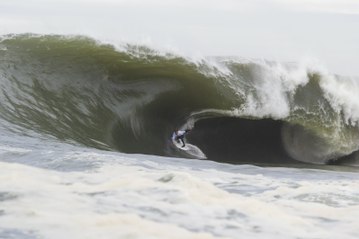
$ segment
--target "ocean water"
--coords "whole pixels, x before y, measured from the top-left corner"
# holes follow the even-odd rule
[[[258,238],[358,238],[359,194],[358,154],[359,142],[359,88],[358,79],[331,74],[309,62],[291,63],[218,57],[194,59],[138,45],[115,46],[82,36],[45,35],[23,34],[2,36],[0,42],[0,238]],[[186,141],[201,152],[181,151],[171,143],[170,137],[174,128],[193,128]]]

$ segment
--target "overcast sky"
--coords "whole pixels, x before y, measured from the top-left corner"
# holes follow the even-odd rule
[[[0,0],[0,34],[32,32],[37,33],[82,34],[114,42],[140,43],[163,49],[170,49],[186,55],[223,55],[284,61],[298,61],[309,58],[316,59],[326,66],[330,72],[346,75],[354,75],[359,76],[359,0]]]

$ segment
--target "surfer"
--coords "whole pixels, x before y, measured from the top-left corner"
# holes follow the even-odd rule
[[[177,130],[177,129],[173,132],[172,136],[172,140],[174,140],[178,142],[178,143],[182,142],[182,147],[185,147],[185,143],[184,138],[186,133],[187,134],[190,130],[191,129],[181,130]]]

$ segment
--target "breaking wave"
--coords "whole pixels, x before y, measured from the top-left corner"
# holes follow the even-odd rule
[[[118,47],[81,36],[33,35],[4,35],[0,41],[0,114],[2,125],[12,131],[22,133],[26,129],[38,134],[52,136],[62,141],[103,149],[124,152],[171,156],[192,157],[172,146],[169,138],[175,128],[194,128],[186,139],[201,149],[208,159],[236,163],[283,163],[297,161],[319,164],[332,163],[344,163],[356,164],[359,145],[359,86],[358,79],[333,75],[309,63],[282,63],[259,60],[247,60],[230,57],[214,57],[197,60],[136,45],[122,45]]]

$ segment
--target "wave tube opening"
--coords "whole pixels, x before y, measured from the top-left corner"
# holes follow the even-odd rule
[[[282,129],[284,122],[270,119],[252,120],[248,119],[224,117],[218,118],[210,118],[201,120],[195,123],[194,129],[187,137],[189,142],[196,145],[202,150],[209,160],[230,163],[248,163],[271,164],[279,164],[300,163],[289,156],[284,148],[282,140]]]

